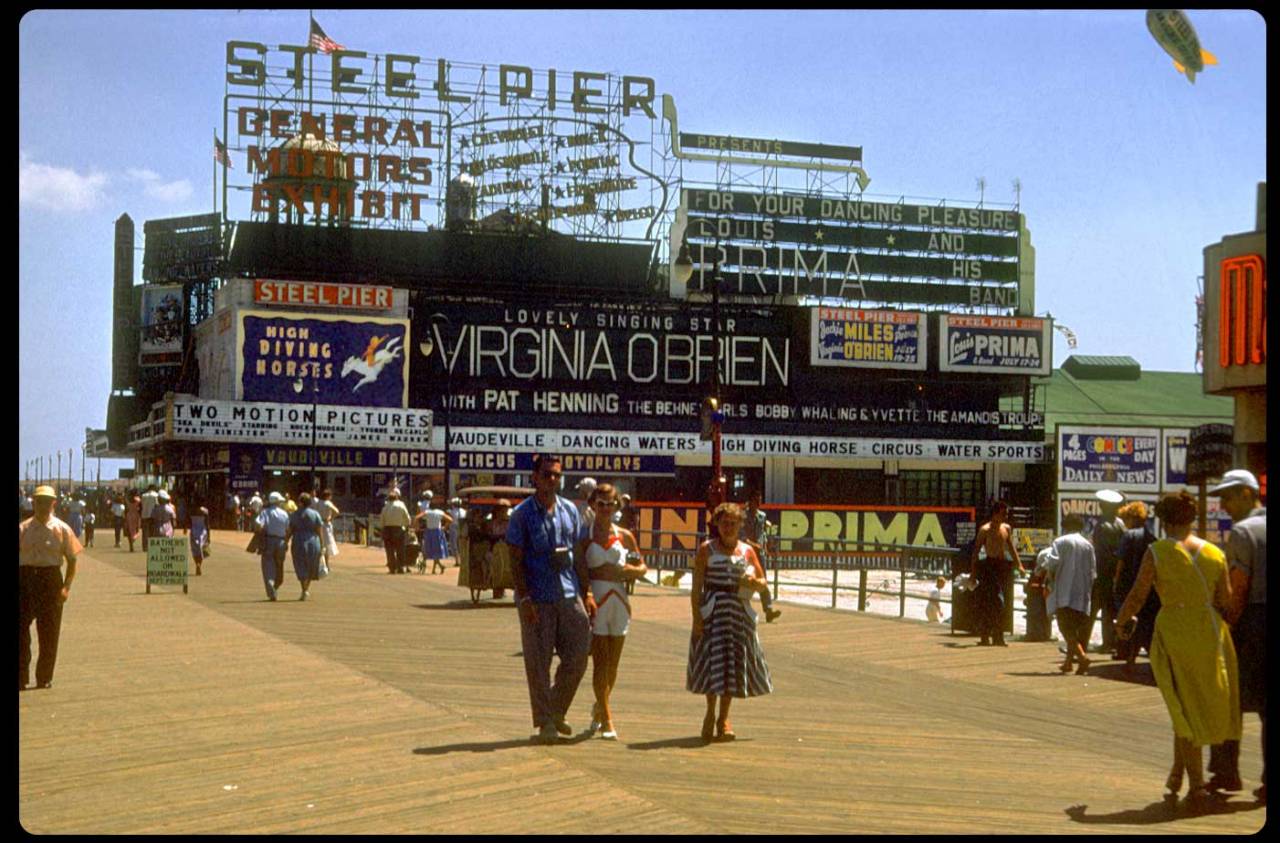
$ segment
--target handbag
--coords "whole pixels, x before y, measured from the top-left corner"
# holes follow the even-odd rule
[[[262,544],[262,533],[255,531],[252,536],[246,549],[246,552],[256,554],[261,552]]]
[[[327,577],[329,572],[328,567],[324,559],[322,557],[319,564],[318,578],[323,579]]]

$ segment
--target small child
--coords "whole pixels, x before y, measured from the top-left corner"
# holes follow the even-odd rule
[[[945,588],[947,580],[945,576],[939,575],[936,580],[934,589],[930,591],[926,608],[926,616],[928,621],[932,623],[942,622],[942,608],[941,601],[943,596],[942,591]]]

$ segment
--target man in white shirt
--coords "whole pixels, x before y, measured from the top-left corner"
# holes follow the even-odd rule
[[[115,539],[115,547],[120,547],[121,536],[121,532],[124,525],[124,517],[126,512],[126,508],[123,497],[117,497],[111,506]]]
[[[50,688],[56,662],[63,606],[69,598],[71,585],[76,575],[76,558],[83,548],[69,525],[53,515],[56,493],[52,487],[43,485],[36,488],[33,494],[35,508],[33,516],[19,524],[19,605],[20,609],[19,676],[19,691],[26,689],[30,678],[31,644],[30,627],[32,622],[36,622],[39,647],[35,676],[38,688]],[[65,579],[61,571],[64,560],[66,565]]]
[[[412,524],[412,518],[406,506],[400,499],[399,488],[392,488],[388,493],[386,502],[381,513],[381,529],[389,574],[408,573],[408,563],[404,557],[405,530]]]
[[[148,491],[141,496],[141,508],[142,548],[145,553],[148,546],[149,538],[154,535],[154,526],[152,518],[152,514],[158,500],[158,488],[154,483],[148,487]]]
[[[1043,555],[1040,565],[1050,575],[1050,589],[1046,602],[1046,611],[1056,616],[1059,628],[1067,644],[1067,658],[1059,668],[1062,673],[1070,672],[1073,660],[1078,663],[1076,674],[1085,675],[1091,662],[1085,654],[1092,621],[1089,613],[1091,596],[1097,573],[1094,545],[1080,533],[1085,527],[1083,517],[1072,513],[1063,518],[1064,535],[1057,538]]]

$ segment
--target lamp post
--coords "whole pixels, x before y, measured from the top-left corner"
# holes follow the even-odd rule
[[[721,443],[724,414],[721,408],[720,381],[720,330],[719,295],[722,282],[720,271],[720,243],[717,225],[711,283],[713,362],[711,395],[704,399],[702,407],[704,433],[703,438],[710,438],[712,445],[712,477],[706,492],[708,508],[712,510],[727,499],[726,481],[722,472],[722,458]],[[693,274],[693,265],[687,239],[682,237],[681,249],[674,263],[675,279],[686,286]],[[700,232],[705,233],[705,220],[699,219]]]
[[[317,421],[317,386],[316,377],[313,372],[311,380],[312,386],[311,443],[309,454],[310,469],[309,480],[309,490],[313,497],[316,493],[316,443]],[[294,392],[300,395],[304,388],[304,380],[300,377],[293,382]]]
[[[441,362],[445,375],[444,417],[445,423],[444,452],[444,487],[446,503],[452,496],[450,464],[451,449],[450,445],[451,441],[452,367],[446,353],[443,340],[439,344]],[[427,338],[419,343],[419,351],[426,358],[430,357],[437,343],[434,335],[428,334]],[[431,314],[430,323],[434,332],[436,323],[452,324],[447,315],[440,313]]]

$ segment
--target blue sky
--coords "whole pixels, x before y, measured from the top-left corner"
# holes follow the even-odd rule
[[[1143,11],[1043,12],[750,11],[746,12],[400,12],[321,10],[316,16],[330,36],[351,49],[471,62],[644,75],[676,99],[682,130],[860,146],[871,182],[866,198],[907,197],[976,201],[978,176],[986,179],[985,201],[1012,203],[1015,177],[1037,255],[1036,313],[1050,312],[1080,338],[1074,352],[1055,334],[1055,366],[1070,353],[1131,355],[1150,371],[1194,371],[1195,301],[1204,245],[1254,227],[1256,183],[1265,180],[1265,21],[1254,12],[1191,11],[1201,44],[1221,61],[1189,84],[1146,30]],[[19,216],[20,476],[28,459],[79,448],[85,427],[104,427],[109,385],[113,222],[127,212],[138,227],[138,280],[145,220],[212,211],[211,130],[222,125],[226,41],[305,44],[306,11],[39,11],[20,20]],[[103,462],[104,478],[127,463]]]

